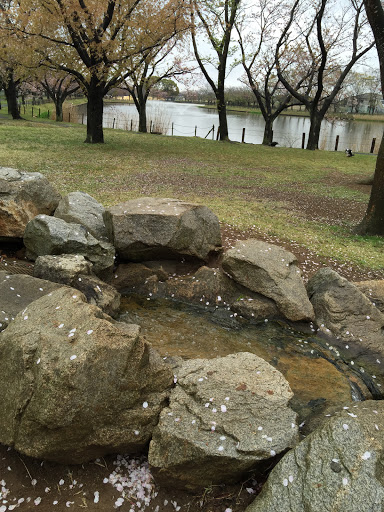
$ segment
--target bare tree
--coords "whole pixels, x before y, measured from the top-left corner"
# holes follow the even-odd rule
[[[171,54],[174,52],[179,41],[173,40],[162,48],[157,48],[151,51],[143,63],[134,70],[133,62],[131,66],[132,71],[124,83],[126,88],[132,97],[139,115],[139,132],[147,133],[147,122],[146,107],[148,98],[151,91],[156,86],[163,80],[182,75],[186,73],[190,70],[180,54],[176,54],[172,59]]]
[[[263,141],[263,145],[271,145],[273,138],[273,124],[276,118],[287,108],[300,103],[285,89],[278,76],[276,66],[276,46],[280,34],[283,29],[282,23],[286,13],[286,0],[257,0],[252,6],[252,11],[247,10],[236,24],[241,55],[241,62],[245,71],[246,79],[241,81],[247,82],[257,101],[265,122]],[[284,70],[291,62],[285,55],[281,55],[280,64],[285,60]],[[296,87],[302,86],[299,81]]]
[[[277,70],[279,78],[287,91],[309,110],[311,125],[306,149],[312,150],[317,149],[322,121],[341,87],[344,80],[356,62],[364,56],[375,44],[371,37],[366,36],[364,29],[367,23],[362,0],[349,0],[348,5],[342,8],[332,0],[317,0],[313,2],[305,3],[306,0],[296,0],[291,8],[288,20],[279,40],[276,51]],[[285,55],[288,49],[296,56],[295,61],[296,70],[300,70],[299,74],[295,72],[289,76],[289,67],[282,65],[280,56]]]
[[[202,73],[215,94],[218,114],[219,116],[219,132],[220,140],[225,141],[229,140],[225,96],[225,82],[228,71],[228,59],[231,54],[230,44],[232,31],[238,14],[241,0],[190,0],[191,16],[191,28],[192,42],[195,56]],[[214,58],[202,55],[200,50],[201,46],[196,39],[204,34],[214,51]],[[218,74],[216,79],[212,78],[210,68],[212,65]]]

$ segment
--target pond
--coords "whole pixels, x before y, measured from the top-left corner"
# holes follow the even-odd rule
[[[129,296],[122,299],[122,312],[118,320],[140,325],[143,337],[166,359],[212,358],[238,352],[250,352],[264,359],[281,372],[288,381],[295,395],[291,402],[291,406],[299,415],[299,419],[311,430],[318,420],[333,408],[354,400],[360,400],[370,396],[369,388],[373,382],[365,372],[365,381],[348,363],[347,357],[342,354],[339,349],[314,334],[298,332],[285,324],[270,321],[254,325],[240,318],[235,318],[232,312],[224,309],[213,311],[176,302],[164,300],[155,300],[137,296]]]
[[[212,138],[212,127],[215,126],[215,136],[218,125],[218,117],[216,111],[203,108],[194,104],[154,101],[149,101],[147,111],[148,127],[152,124],[155,130],[168,135],[181,136],[195,136]],[[377,152],[383,133],[384,123],[364,121],[323,121],[320,138],[320,149],[333,151],[335,147],[336,137],[339,136],[338,150],[343,152],[347,148],[351,148],[355,152],[370,153],[372,140],[376,139],[374,152]],[[237,112],[228,112],[229,135],[231,140],[240,142],[245,128],[245,143],[259,144],[263,141],[264,121],[261,115]],[[307,117],[293,116],[279,116],[274,124],[274,140],[278,142],[280,146],[301,148],[303,133],[306,141],[309,133],[310,122]],[[138,122],[138,116],[134,104],[106,104],[104,111],[104,127],[137,130]],[[79,120],[85,122],[84,116]]]

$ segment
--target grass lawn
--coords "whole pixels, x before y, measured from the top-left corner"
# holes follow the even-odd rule
[[[372,155],[357,155],[353,158],[346,158],[344,153],[318,151],[314,152],[289,148],[273,148],[256,145],[222,143],[193,137],[172,137],[126,132],[118,130],[105,130],[105,145],[84,145],[85,127],[80,125],[58,124],[45,120],[12,121],[2,116],[0,120],[0,165],[41,172],[64,194],[78,190],[87,192],[107,206],[140,196],[174,197],[207,205],[215,212],[224,226],[236,233],[268,239],[289,247],[311,254],[319,260],[333,260],[335,264],[372,271],[376,277],[384,274],[384,239],[380,237],[360,237],[353,234],[353,228],[363,216],[369,198],[370,186],[359,183],[373,175],[376,157]]]

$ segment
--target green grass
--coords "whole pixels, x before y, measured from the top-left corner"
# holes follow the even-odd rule
[[[346,221],[340,225],[310,220],[298,209],[293,208],[286,199],[268,195],[289,192],[302,195],[303,201],[313,197],[351,199],[364,208],[369,199],[368,190],[356,190],[353,185],[360,180],[372,176],[376,158],[372,155],[358,155],[348,160],[343,153],[317,151],[313,152],[290,148],[273,148],[256,145],[226,144],[193,137],[167,137],[112,130],[105,130],[106,145],[84,145],[85,127],[80,125],[60,124],[37,119],[17,122],[0,118],[0,165],[41,172],[64,194],[77,190],[87,192],[107,206],[143,195],[175,197],[186,200],[192,200],[208,206],[217,214],[220,220],[241,230],[257,229],[261,233],[300,244],[321,257],[332,258],[368,269],[384,269],[384,239],[379,237],[358,237],[353,232],[353,226]]]

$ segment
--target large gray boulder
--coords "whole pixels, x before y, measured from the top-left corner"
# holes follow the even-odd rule
[[[72,192],[61,199],[55,211],[54,216],[64,220],[69,223],[81,224],[86,227],[93,236],[98,239],[107,239],[107,233],[103,217],[105,210],[103,206],[98,201],[88,194],[83,192],[78,191],[76,192]]]
[[[22,311],[32,302],[58,289],[63,286],[43,279],[37,279],[31,276],[22,274],[11,275],[4,271],[0,271],[0,331],[4,330],[12,320],[13,321],[17,314]]]
[[[336,416],[332,418],[320,428],[312,433],[293,450],[287,453],[272,471],[261,493],[245,512],[317,512],[321,511],[338,512],[378,512],[384,510],[384,405],[382,401],[365,401],[365,402],[349,404]]]
[[[330,268],[322,268],[307,282],[307,290],[315,311],[317,323],[324,332],[328,329],[342,340],[346,341],[355,354],[363,354],[367,349],[384,354],[384,316],[377,307],[376,308],[361,290]]]
[[[160,259],[188,257],[206,261],[211,253],[221,248],[221,238],[219,222],[216,216],[207,207],[189,203],[174,199],[148,197],[133,200],[107,209],[104,216],[105,222],[110,239],[122,260],[143,261],[153,259]]]
[[[36,260],[33,271],[35,277],[51,281],[68,285],[82,292],[86,297],[88,303],[96,305],[107,314],[113,317],[117,316],[120,308],[120,302],[121,296],[113,286],[107,284],[92,273],[92,264],[82,256],[76,255],[65,254],[58,256],[39,256]]]
[[[207,487],[211,485],[236,481],[252,468],[259,467],[298,442],[298,428],[296,422],[296,413],[291,410],[288,403],[293,394],[288,383],[279,371],[257,356],[249,353],[237,353],[225,357],[209,360],[191,360],[184,363],[177,371],[177,383],[171,394],[169,407],[162,411],[149,448],[149,460],[156,480],[163,484],[190,489]]]
[[[73,254],[81,255],[93,263],[93,270],[97,275],[105,273],[112,269],[114,263],[115,251],[113,246],[108,242],[98,240],[90,234],[86,228],[80,224],[68,223],[61,219],[44,215],[38,215],[27,224],[24,235],[24,243],[27,249],[27,256],[34,260],[39,256],[46,255]]]
[[[115,323],[97,307],[87,304],[82,293],[63,287],[30,304],[0,335],[0,442],[13,447],[20,452],[30,456],[65,463],[81,463],[109,453],[132,453],[142,450],[148,444],[161,410],[166,404],[174,374],[158,354],[139,336],[139,326]]]
[[[225,252],[222,264],[223,270],[239,283],[249,289],[275,301],[282,314],[291,321],[306,321],[314,319],[314,311],[308,298],[295,256],[284,249],[255,239],[236,242],[235,247]]]
[[[29,221],[39,214],[45,214],[49,215],[53,213],[59,202],[61,196],[42,174],[26,172],[6,167],[0,167],[0,239],[15,238],[22,238],[26,226]]]

